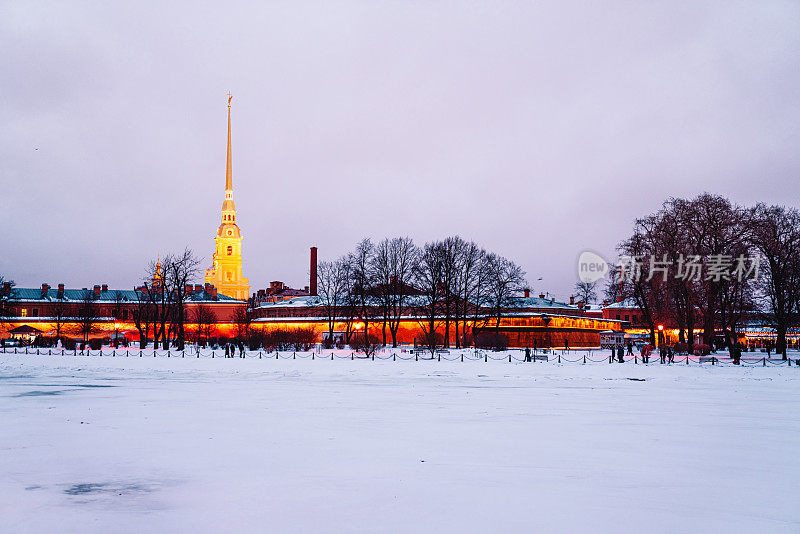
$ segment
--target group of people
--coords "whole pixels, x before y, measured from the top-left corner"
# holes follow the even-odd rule
[[[238,347],[239,353],[239,357],[244,358],[245,347],[242,341],[237,342],[224,344],[225,356],[227,358],[234,358],[236,355],[236,351]]]

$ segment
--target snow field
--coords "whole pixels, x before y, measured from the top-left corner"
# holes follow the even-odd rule
[[[0,532],[499,532],[652,531],[796,532],[800,527],[800,512],[795,504],[800,472],[800,369],[785,367],[521,363],[514,361],[390,361],[233,358],[55,356],[0,354]]]

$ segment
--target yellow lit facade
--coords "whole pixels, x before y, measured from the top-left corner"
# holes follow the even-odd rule
[[[240,230],[236,222],[236,209],[233,197],[231,145],[231,98],[229,95],[228,104],[228,134],[226,180],[225,197],[221,211],[222,219],[215,238],[215,251],[212,257],[213,265],[210,269],[206,270],[205,282],[214,285],[221,294],[237,299],[244,300],[248,299],[250,288],[248,279],[244,277],[242,270],[242,239]]]

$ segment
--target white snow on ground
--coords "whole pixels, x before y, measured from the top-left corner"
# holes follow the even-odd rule
[[[0,353],[0,532],[448,532],[799,532],[800,508],[797,504],[800,472],[800,367],[523,363],[503,361],[380,361],[337,359],[180,358],[19,355]]]

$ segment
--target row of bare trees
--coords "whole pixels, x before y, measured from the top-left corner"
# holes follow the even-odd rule
[[[626,272],[625,262],[614,271],[606,289],[606,297],[614,301],[617,297],[633,299],[642,313],[643,323],[650,329],[651,341],[655,343],[655,328],[660,321],[671,320],[678,326],[679,342],[686,342],[690,348],[700,340],[695,340],[694,329],[702,330],[702,342],[711,345],[719,331],[725,346],[732,348],[744,321],[754,318],[775,328],[777,336],[776,351],[786,354],[786,333],[790,327],[797,326],[800,315],[800,214],[797,209],[759,204],[749,207],[735,205],[726,198],[706,193],[693,199],[670,198],[655,213],[636,220],[632,235],[619,244],[618,249],[623,258],[640,258],[641,273]]]
[[[453,236],[417,247],[409,237],[386,238],[375,245],[369,238],[359,242],[353,251],[335,260],[320,263],[318,269],[318,290],[328,322],[329,337],[333,339],[335,323],[343,323],[345,342],[350,343],[355,323],[363,323],[363,331],[368,333],[370,323],[380,323],[382,345],[396,346],[401,319],[413,316],[423,332],[423,344],[433,348],[440,343],[448,346],[452,337],[457,347],[464,345],[471,332],[471,325],[486,322],[488,309],[499,329],[499,318],[515,296],[525,287],[525,273],[516,263],[457,236]]]

